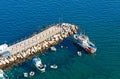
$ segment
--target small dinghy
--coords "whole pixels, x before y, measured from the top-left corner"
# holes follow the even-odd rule
[[[37,68],[38,69],[42,72],[45,72],[46,65],[43,65],[41,59],[39,58],[34,58],[33,61],[34,64]]]
[[[82,55],[81,51],[79,51],[77,52],[78,56],[82,56]]]
[[[35,74],[34,70],[33,72],[32,70],[29,74],[30,76],[34,76]]]
[[[28,77],[28,73],[26,72],[23,73],[24,77],[28,78],[26,77]]]
[[[51,48],[50,46],[51,51],[54,51],[55,53],[56,49],[53,45]]]
[[[54,64],[55,65],[51,65],[50,68],[55,69],[59,68],[58,67],[58,66]]]

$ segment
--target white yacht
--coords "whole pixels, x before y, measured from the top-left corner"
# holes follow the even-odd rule
[[[42,72],[45,72],[46,65],[43,65],[41,59],[39,58],[33,58],[33,62],[34,64],[37,68],[38,69]]]

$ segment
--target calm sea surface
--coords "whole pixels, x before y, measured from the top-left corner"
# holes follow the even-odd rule
[[[71,23],[77,25],[84,30],[91,40],[92,41],[96,44],[97,48],[98,48],[95,56],[94,56],[83,54],[80,58],[77,54],[77,49],[69,38],[65,40],[61,43],[56,46],[57,50],[54,54],[54,52],[46,51],[45,54],[38,55],[42,60],[43,63],[47,65],[47,68],[45,73],[40,73],[40,71],[36,69],[32,62],[31,63],[31,59],[28,60],[23,63],[13,67],[5,71],[8,76],[12,79],[26,79],[26,78],[23,77],[23,72],[26,72],[35,71],[35,75],[32,77],[28,77],[27,79],[120,79],[120,0],[0,0],[0,44],[6,43],[10,45],[15,43],[26,38],[27,38],[32,35],[36,32],[38,32],[52,24],[59,23],[59,19],[62,22],[66,22]],[[48,67],[52,64],[57,64],[59,68],[55,70]],[[60,47],[61,45],[65,46],[61,49]]]

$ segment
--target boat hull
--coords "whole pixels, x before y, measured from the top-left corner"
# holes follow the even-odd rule
[[[42,72],[45,72],[45,68],[46,66],[42,64],[42,62],[40,58],[34,58],[33,61],[34,64],[37,68],[39,70]]]
[[[90,41],[88,36],[81,34],[76,34],[74,35],[75,43],[82,48],[87,52],[89,53],[93,53],[96,52],[96,48],[97,49],[93,43],[91,42]]]
[[[78,48],[79,46],[80,50],[83,50],[88,53],[95,53],[97,49],[98,48],[93,48],[89,49],[86,47],[82,45],[83,44],[75,40],[74,42],[75,46],[76,44]]]

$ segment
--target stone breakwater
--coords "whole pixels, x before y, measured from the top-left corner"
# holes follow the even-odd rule
[[[23,41],[14,45],[10,46],[9,47],[7,51],[11,52],[10,53],[10,56],[4,57],[0,57],[0,69],[5,69],[12,66],[22,62],[31,57],[37,54],[43,53],[46,50],[50,48],[50,47],[55,45],[62,41],[66,38],[73,35],[73,34],[77,33],[78,27],[74,25],[66,23],[60,23],[62,24],[57,24],[53,26],[52,26],[49,28],[38,34],[34,35],[34,36]],[[43,35],[42,36],[42,37],[39,36]],[[32,42],[29,41],[33,40],[32,41]]]

